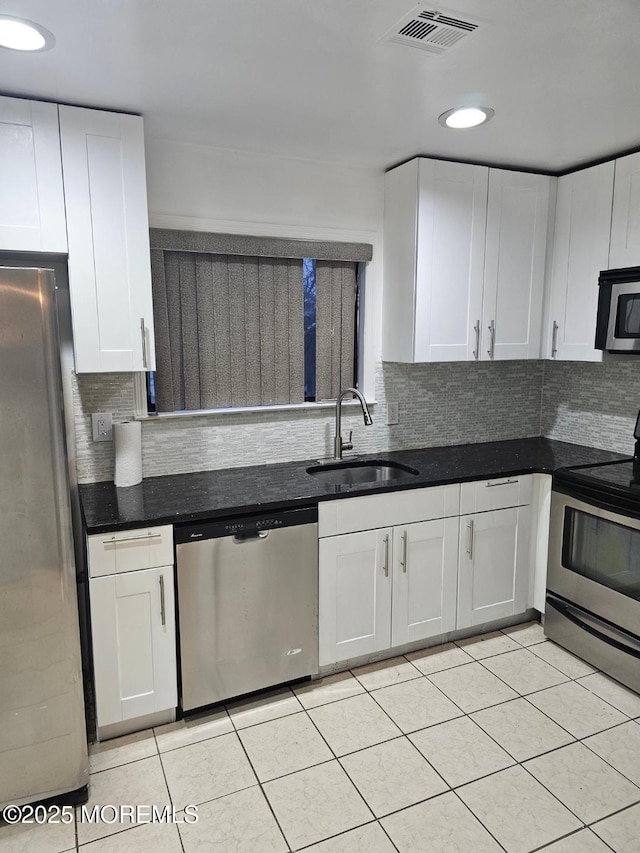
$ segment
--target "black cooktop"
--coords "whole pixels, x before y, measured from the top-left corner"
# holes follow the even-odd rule
[[[621,461],[594,465],[560,469],[553,473],[553,490],[560,492],[610,511],[640,518],[640,464],[631,458]]]
[[[573,482],[586,483],[595,487],[620,491],[640,491],[640,463],[636,463],[634,468],[634,462],[632,458],[621,461],[557,470],[554,476],[558,482]]]

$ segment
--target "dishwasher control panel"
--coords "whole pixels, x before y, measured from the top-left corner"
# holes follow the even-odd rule
[[[217,519],[174,526],[176,544],[191,542],[223,537],[248,537],[255,536],[262,532],[282,528],[317,522],[317,506],[308,506],[298,508],[276,511],[266,514],[239,515],[232,518]]]

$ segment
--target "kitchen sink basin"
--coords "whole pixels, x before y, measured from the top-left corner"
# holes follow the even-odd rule
[[[314,466],[306,469],[308,474],[321,482],[338,485],[350,485],[375,482],[385,482],[418,475],[419,472],[415,469],[389,460],[370,460],[366,461],[356,461]]]

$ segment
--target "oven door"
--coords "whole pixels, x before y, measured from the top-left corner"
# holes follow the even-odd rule
[[[636,636],[640,625],[640,519],[635,519],[595,506],[576,497],[552,491],[547,587],[549,591]]]
[[[611,285],[611,296],[606,344],[606,350],[617,352],[640,352],[640,282],[635,281],[630,283],[619,283]]]

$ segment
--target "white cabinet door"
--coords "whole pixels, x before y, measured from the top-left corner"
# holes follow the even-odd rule
[[[488,167],[420,158],[415,159],[390,171],[385,177],[383,352],[384,360],[410,362],[473,360],[476,347],[474,327],[481,322]]]
[[[173,567],[169,566],[90,579],[90,597],[96,697],[97,723],[100,727],[173,708],[177,705],[177,690],[173,580]]]
[[[388,528],[326,538],[319,541],[319,660],[321,666],[389,648],[391,638],[392,530]]]
[[[393,532],[393,580],[391,645],[396,646],[453,631],[456,625],[457,560],[458,556],[458,517],[417,523],[395,528]]]
[[[18,251],[67,252],[67,241],[57,108],[55,104],[0,97],[0,249]]]
[[[487,217],[481,352],[481,359],[534,359],[540,357],[540,350],[547,232],[549,215],[550,178],[545,176],[490,168]]]
[[[518,507],[475,514],[460,518],[460,530],[457,629],[481,624],[525,611],[529,587],[529,545],[530,507]]]
[[[418,245],[416,270],[417,280],[415,316],[415,362],[465,361],[475,359],[476,339],[474,327],[481,319],[485,242],[488,169],[477,165],[422,159],[420,163],[419,190]]]
[[[76,368],[77,372],[108,372],[153,370],[155,365],[143,127],[141,117],[60,105],[59,112],[69,250],[69,274]]]
[[[612,269],[640,265],[640,152],[620,158],[615,161],[615,173],[609,261],[608,267]]]
[[[560,177],[558,181],[553,255],[544,338],[543,354],[545,358],[580,361],[602,361],[602,352],[594,349],[598,294],[598,278],[600,271],[608,268],[614,165],[612,161]]]

